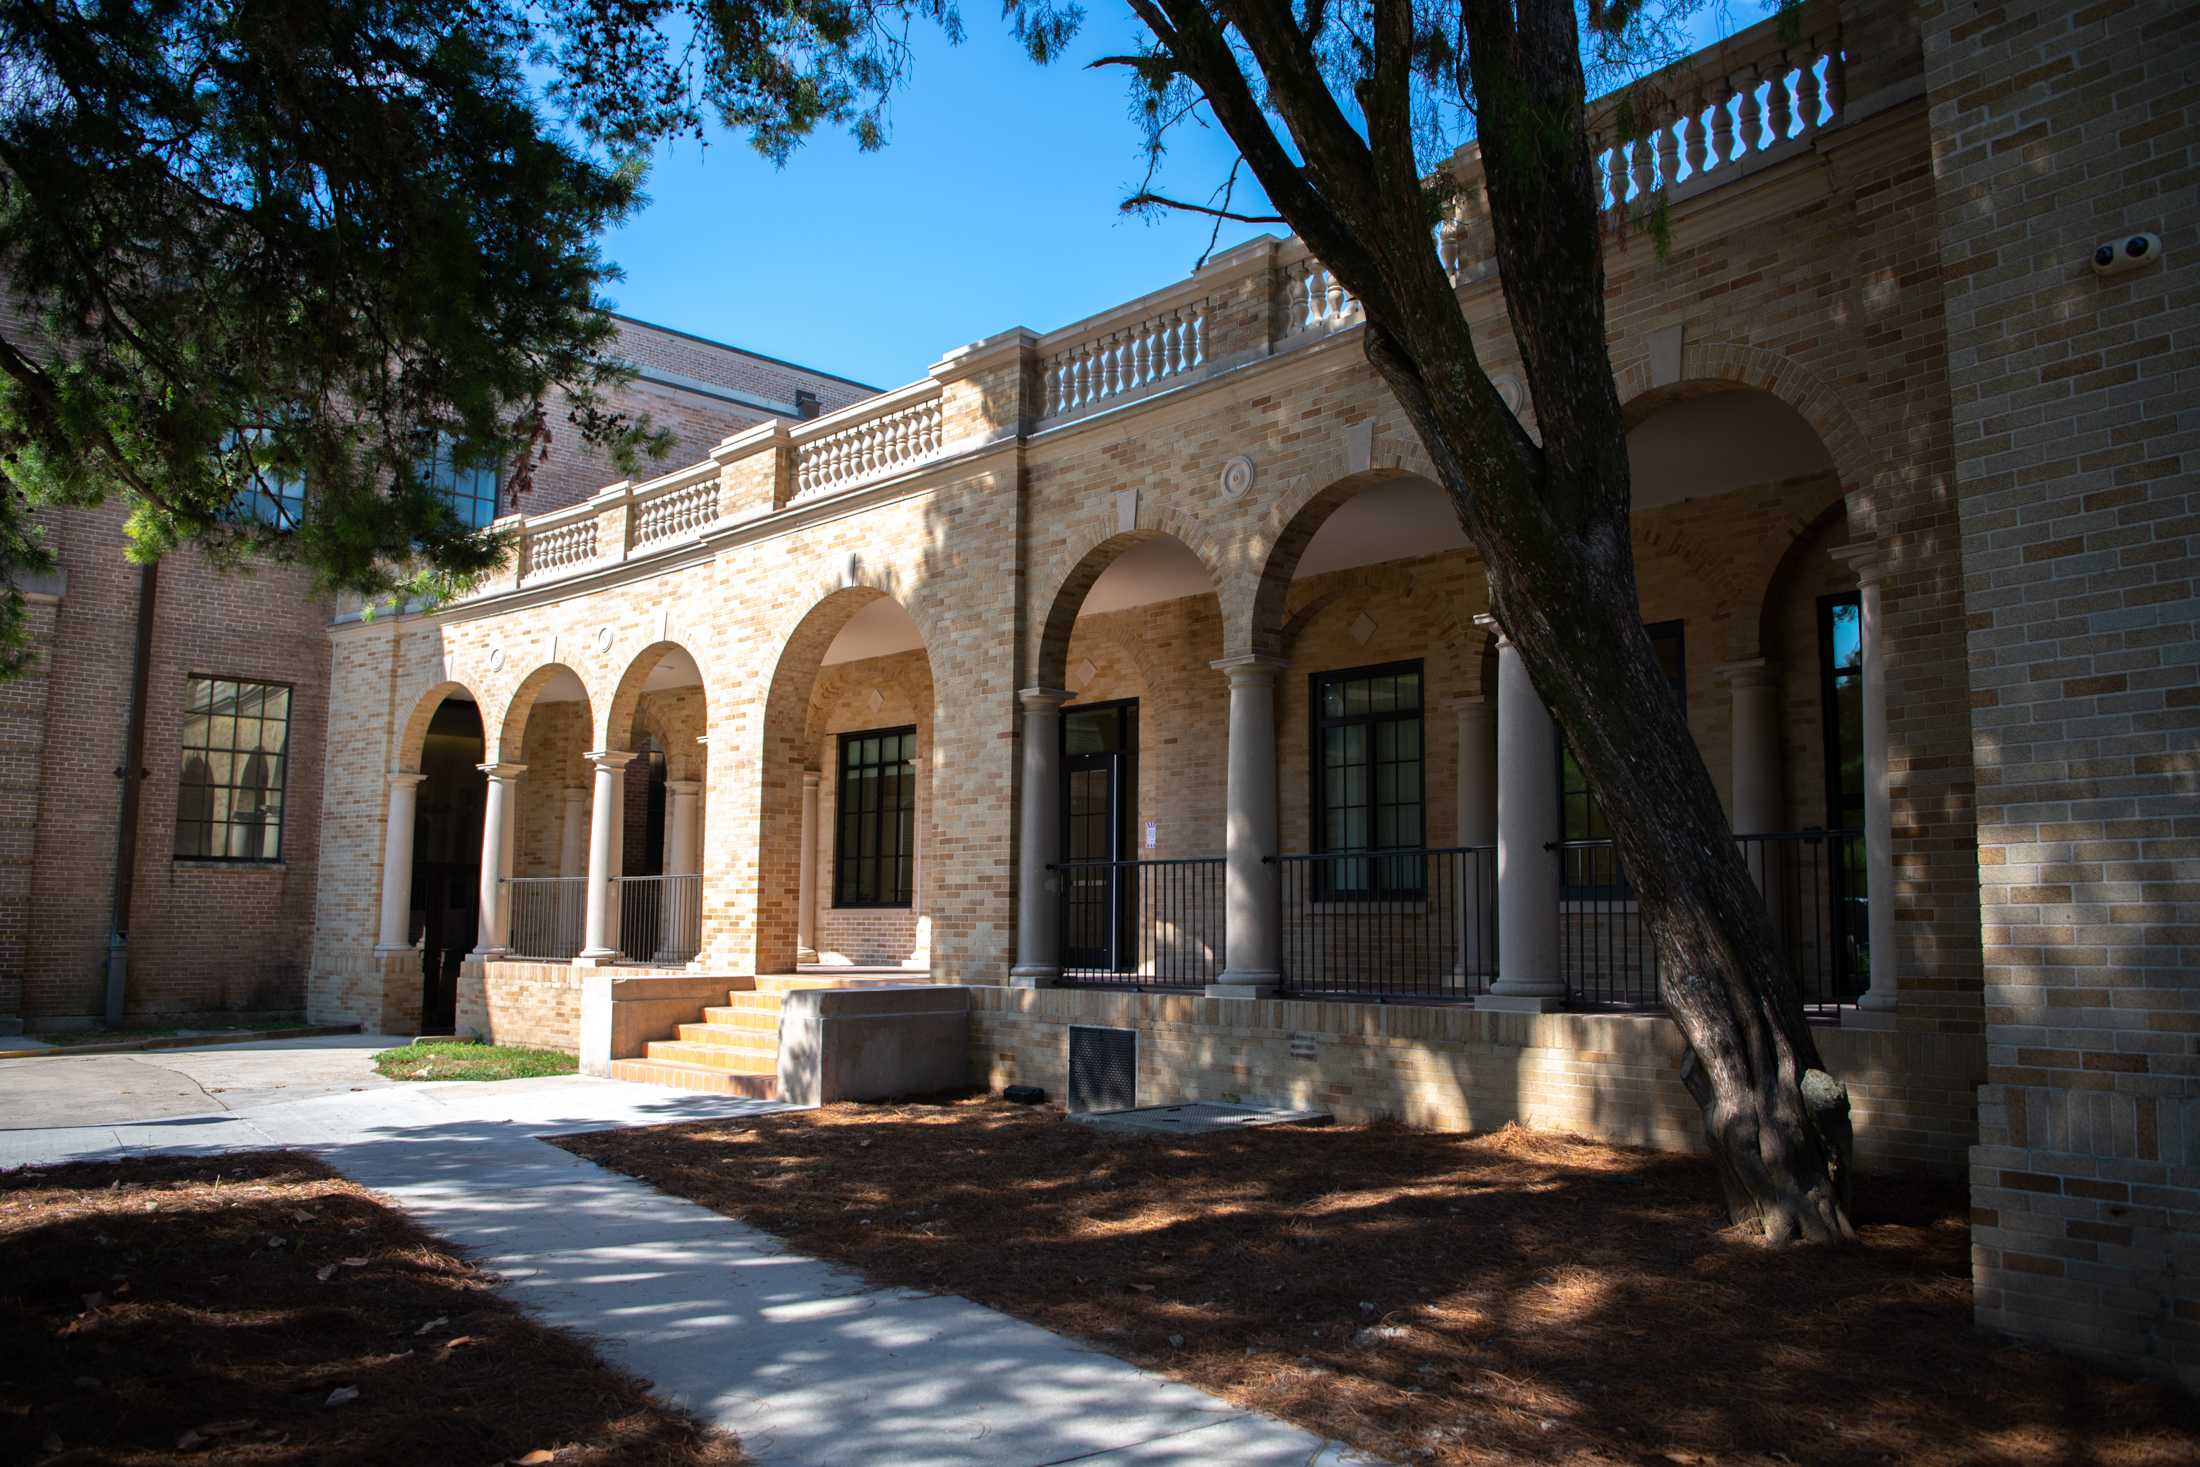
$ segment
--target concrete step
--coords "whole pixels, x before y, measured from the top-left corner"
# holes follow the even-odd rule
[[[700,1092],[731,1095],[762,1100],[777,1099],[777,1074],[734,1072],[716,1068],[650,1059],[614,1060],[610,1066],[610,1078]]]
[[[645,1057],[653,1061],[711,1068],[737,1072],[777,1075],[776,1052],[768,1057],[718,1045],[672,1041],[650,1041],[645,1047]]]
[[[806,972],[794,974],[760,975],[756,980],[756,993],[782,993],[796,989],[830,989],[904,986],[928,981],[925,975],[916,973],[899,974],[886,971],[872,971],[858,973],[834,974],[819,972]]]
[[[685,1043],[702,1044],[775,1058],[777,1050],[777,1035],[753,1029],[704,1022],[678,1024],[677,1029],[678,1040]]]
[[[736,1028],[776,1035],[780,1020],[779,1006],[775,1003],[769,1007],[755,1006],[708,1006],[702,1010],[702,1021],[712,1025]]]

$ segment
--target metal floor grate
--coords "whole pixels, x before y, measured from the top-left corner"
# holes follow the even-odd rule
[[[1069,1113],[1119,1111],[1136,1107],[1137,1030],[1071,1024],[1068,1031],[1069,1067],[1067,1106]]]

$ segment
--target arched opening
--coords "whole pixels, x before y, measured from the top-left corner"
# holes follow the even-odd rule
[[[476,942],[479,930],[480,865],[483,846],[485,738],[480,709],[464,691],[445,694],[427,718],[416,758],[420,781],[415,799],[407,942],[419,945],[421,956],[421,1032],[451,1033],[455,1022],[456,988],[460,964]]]
[[[1278,966],[1293,991],[1373,999],[1466,997],[1486,984],[1494,965],[1493,787],[1480,753],[1490,747],[1484,723],[1470,726],[1471,700],[1495,695],[1488,640],[1473,618],[1487,607],[1486,578],[1445,491],[1426,477],[1391,472],[1353,476],[1311,495],[1279,532],[1263,572],[1245,642],[1280,661],[1276,690]]]
[[[1212,731],[1227,722],[1227,683],[1211,666],[1224,650],[1222,611],[1214,577],[1200,557],[1180,540],[1150,529],[1115,536],[1087,552],[1055,591],[1041,648],[1040,683],[1070,693],[1057,719],[1057,848],[1044,854],[1056,877],[1048,886],[1059,950],[1050,960],[1067,981],[1144,987],[1190,987],[1216,980],[1223,963],[1224,802]]]
[[[525,766],[512,788],[512,861],[504,882],[506,949],[516,959],[564,962],[580,952],[584,941],[586,856],[592,767],[585,756],[594,747],[592,706],[585,686],[573,668],[551,663],[536,669],[523,681],[506,714],[500,745],[505,760]]]
[[[607,747],[634,755],[621,774],[619,852],[615,862],[618,947],[623,961],[654,966],[681,966],[696,960],[703,950],[707,903],[705,870],[709,708],[701,669],[692,652],[675,642],[662,640],[641,650],[622,676],[607,711]]]
[[[804,617],[783,648],[766,701],[759,833],[758,966],[760,971],[930,971],[933,934],[927,854],[935,848],[933,811],[935,697],[931,662],[920,627],[900,603],[876,589],[852,587],[830,594]]]

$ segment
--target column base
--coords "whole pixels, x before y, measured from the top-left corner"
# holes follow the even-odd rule
[[[1062,981],[1060,968],[1047,965],[1031,965],[1019,964],[1010,969],[1009,984],[1011,988],[1036,989],[1060,986]]]
[[[1203,996],[1212,999],[1235,1000],[1260,1000],[1274,998],[1278,991],[1279,983],[1220,982],[1204,986]]]
[[[1855,1031],[1865,1032],[1880,1031],[1891,1032],[1897,1028],[1897,1011],[1891,1006],[1873,1008],[1860,1003],[1852,1010],[1844,1010],[1840,1016],[1841,1027]]]
[[[1262,999],[1274,997],[1281,985],[1281,973],[1271,970],[1247,969],[1243,970],[1225,969],[1214,983],[1206,985],[1203,991],[1205,997],[1227,999]]]
[[[593,968],[616,965],[622,956],[617,949],[584,949],[569,960],[569,965],[578,968]]]
[[[409,957],[418,958],[421,954],[421,949],[411,946],[387,946],[378,944],[373,950],[373,955],[377,961],[387,961]]]
[[[505,947],[488,947],[478,946],[468,952],[465,958],[469,961],[485,961],[505,958],[510,950]]]
[[[1894,992],[1883,992],[1876,988],[1868,988],[1857,1000],[1857,1006],[1862,1009],[1892,1012],[1897,1008],[1897,997]]]
[[[1509,993],[1490,992],[1478,995],[1473,1000],[1473,1007],[1479,1011],[1540,1014],[1563,1011],[1566,1001],[1565,994]]]

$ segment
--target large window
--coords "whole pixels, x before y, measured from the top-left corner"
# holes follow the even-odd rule
[[[840,735],[836,808],[835,907],[909,907],[913,880],[916,730],[907,727]]]
[[[1562,842],[1604,842],[1576,847],[1563,852],[1563,896],[1573,899],[1626,896],[1630,892],[1612,844],[1610,827],[1581,767],[1561,736],[1559,742],[1559,792]],[[1670,621],[1647,626],[1655,655],[1685,718],[1687,705],[1684,625],[1681,621]]]
[[[427,483],[439,492],[462,523],[472,529],[484,529],[497,517],[499,496],[498,464],[492,459],[485,460],[444,433],[438,434],[420,464],[420,473]]]
[[[1312,764],[1316,849],[1322,853],[1417,849],[1424,841],[1422,666],[1413,661],[1315,675],[1312,680],[1313,734]],[[1418,894],[1425,880],[1420,856],[1320,861],[1317,889],[1328,895],[1355,897]]]
[[[1860,602],[1856,592],[1821,597],[1819,604],[1821,702],[1824,712],[1825,782],[1828,827],[1856,831],[1862,829],[1864,798],[1864,755],[1862,731],[1863,652]]]
[[[194,676],[188,680],[174,854],[179,858],[266,861],[280,858],[291,691],[286,686]]]
[[[225,451],[235,453],[248,446],[255,450],[249,458],[240,457],[240,467],[251,476],[248,486],[240,491],[227,510],[227,518],[237,523],[257,523],[287,534],[300,526],[305,508],[306,490],[304,474],[281,470],[260,462],[273,440],[265,428],[251,428],[225,441]]]

